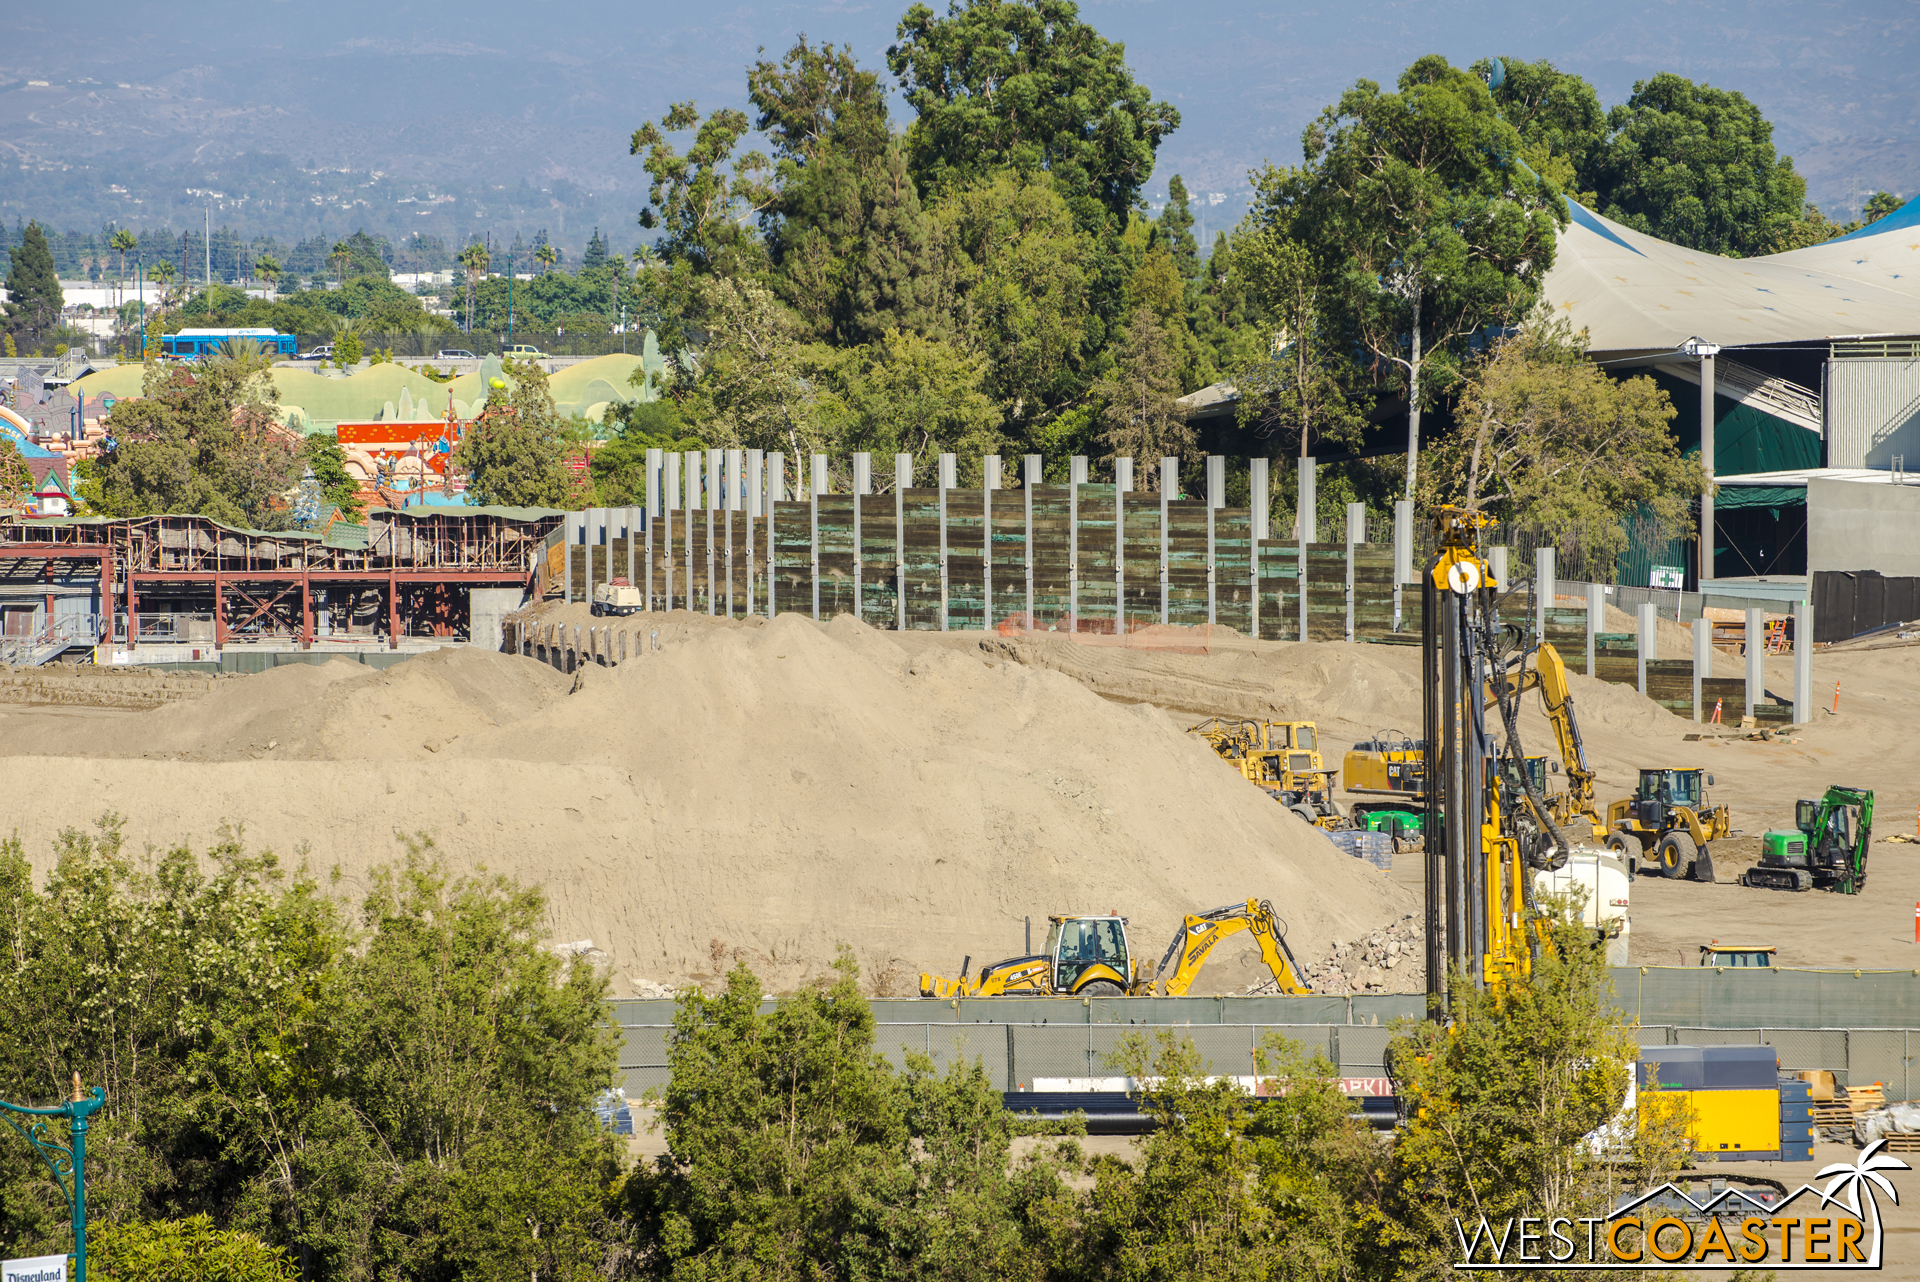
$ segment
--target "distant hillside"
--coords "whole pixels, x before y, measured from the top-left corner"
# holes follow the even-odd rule
[[[782,51],[801,29],[815,39],[851,43],[863,64],[881,68],[904,1],[816,8],[749,0],[718,10],[581,0],[562,9],[480,0],[452,9],[345,1],[319,10],[285,4],[154,7],[83,0],[63,8],[29,7],[8,14],[8,66],[0,75],[0,219],[40,218],[60,227],[197,227],[205,205],[215,225],[290,242],[365,228],[399,243],[417,232],[458,244],[475,232],[530,236],[541,227],[572,256],[598,224],[622,253],[631,249],[647,179],[626,148],[632,129],[678,100],[745,107],[744,70],[761,48]],[[1185,175],[1205,234],[1232,226],[1251,195],[1246,173],[1266,159],[1295,164],[1301,130],[1355,78],[1389,81],[1418,54],[1439,51],[1462,65],[1489,53],[1550,60],[1593,81],[1608,104],[1624,100],[1635,80],[1665,69],[1745,93],[1763,108],[1824,211],[1843,219],[1857,190],[1920,191],[1920,8],[1884,3],[1818,7],[1763,0],[1680,9],[1651,0],[1571,8],[1498,0],[1466,8],[1372,0],[1336,5],[1195,0],[1179,5],[1087,0],[1081,8],[1108,36],[1125,41],[1139,77],[1183,112],[1147,193],[1163,197],[1170,174]]]

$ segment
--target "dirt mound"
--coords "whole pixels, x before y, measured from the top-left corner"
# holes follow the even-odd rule
[[[56,818],[123,812],[134,843],[210,839],[221,820],[245,820],[253,840],[340,870],[349,893],[395,852],[394,833],[430,830],[456,867],[482,867],[542,884],[552,901],[550,935],[607,953],[625,991],[645,981],[709,981],[741,958],[781,988],[823,968],[841,942],[853,946],[877,992],[909,993],[920,969],[943,971],[1020,952],[1025,916],[1118,909],[1149,968],[1183,913],[1253,896],[1272,899],[1299,954],[1313,957],[1413,911],[1407,894],[1254,790],[1164,711],[1102,699],[1066,675],[1011,663],[977,648],[907,647],[850,619],[737,624],[662,618],[663,647],[621,667],[565,676],[529,659],[450,649],[379,672],[342,664],[284,668],[219,687],[200,702],[42,731],[35,745],[50,804],[15,818],[37,857]],[[1263,977],[1250,943],[1210,963],[1199,989],[1235,992]]]
[[[38,667],[0,666],[0,704],[106,708],[149,709],[175,702],[199,698],[210,692],[219,678],[193,673],[170,673],[147,667],[57,663]]]

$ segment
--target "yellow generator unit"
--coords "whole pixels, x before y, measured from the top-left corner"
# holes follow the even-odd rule
[[[1692,1114],[1690,1133],[1697,1156],[1727,1160],[1811,1161],[1814,1132],[1810,1117],[1807,1082],[1781,1076],[1776,1050],[1764,1045],[1667,1046],[1643,1047],[1638,1062],[1638,1107],[1643,1117],[1651,1115],[1660,1102],[1685,1108]]]

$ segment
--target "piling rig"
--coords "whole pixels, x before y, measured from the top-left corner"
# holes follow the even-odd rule
[[[1500,626],[1490,566],[1479,554],[1479,531],[1490,522],[1484,514],[1446,505],[1433,511],[1437,551],[1423,578],[1423,726],[1426,749],[1425,829],[1426,951],[1429,1014],[1444,1017],[1448,974],[1456,969],[1480,988],[1496,988],[1528,974],[1546,936],[1535,901],[1534,872],[1562,869],[1572,848],[1530,772],[1518,731],[1518,705],[1528,650],[1519,631]],[[1497,710],[1503,742],[1489,726],[1488,711]]]

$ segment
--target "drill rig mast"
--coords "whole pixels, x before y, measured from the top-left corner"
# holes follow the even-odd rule
[[[1423,577],[1423,718],[1426,743],[1426,950],[1429,1014],[1437,1018],[1444,1012],[1449,971],[1458,971],[1480,987],[1499,987],[1530,972],[1541,935],[1534,899],[1533,871],[1564,864],[1569,845],[1528,775],[1516,723],[1519,680],[1508,682],[1506,654],[1519,647],[1499,627],[1490,567],[1479,553],[1479,531],[1490,522],[1484,514],[1446,505],[1433,512],[1438,551]],[[1523,811],[1550,840],[1525,851],[1515,832]],[[1497,706],[1507,735],[1503,746],[1487,723],[1487,709]]]

